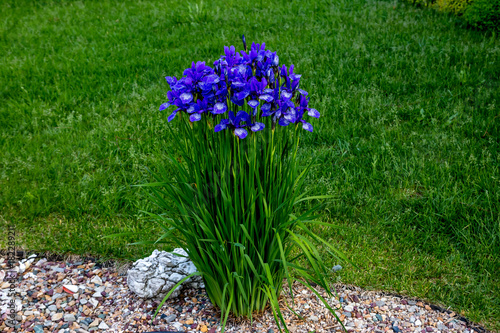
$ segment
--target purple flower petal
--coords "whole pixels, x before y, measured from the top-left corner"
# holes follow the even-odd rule
[[[219,76],[215,74],[210,74],[212,75],[208,75],[202,80],[207,84],[214,84],[219,82],[220,80]]]
[[[312,109],[312,108],[308,110],[308,115],[315,118],[319,118],[320,116],[320,114],[316,109]]]
[[[248,134],[246,130],[242,128],[237,128],[234,130],[234,134],[241,139],[247,138],[246,137]]]
[[[262,110],[262,117],[267,117],[272,115],[273,114],[269,111],[271,110]]]
[[[242,88],[246,86],[246,83],[237,81],[234,81],[231,83],[234,88]]]
[[[193,99],[193,95],[190,93],[183,93],[179,96],[182,102],[182,103],[186,104],[190,103]]]
[[[250,116],[247,112],[243,111],[238,111],[238,112],[235,117],[234,122],[235,125],[240,125],[240,124],[242,121],[246,123],[247,125],[250,124],[251,120]]]
[[[310,132],[313,132],[313,128],[311,124],[304,121],[303,124],[303,129],[304,129]]]
[[[251,100],[246,103],[252,108],[254,108],[258,107],[259,103],[259,101],[255,100]]]
[[[170,106],[170,103],[166,102],[168,103],[164,103],[160,105],[159,110],[159,111],[163,111],[164,110]]]
[[[251,128],[252,131],[255,132],[263,130],[265,127],[266,126],[262,123],[255,123]]]
[[[168,77],[165,77],[166,80],[170,86],[170,87],[174,86],[177,82],[177,79],[174,77],[166,76]]]
[[[275,53],[273,61],[273,66],[278,66],[279,62],[279,58],[277,54]]]
[[[238,100],[242,100],[247,97],[250,93],[248,90],[245,90],[237,93],[235,93],[234,97]]]
[[[286,90],[283,90],[281,94],[281,95],[284,99],[288,100],[293,97],[292,93]]]
[[[291,123],[287,120],[283,118],[280,118],[278,122],[280,126],[286,126],[290,124]]]
[[[222,130],[226,129],[227,126],[224,124],[219,124],[215,126],[214,131],[217,132],[218,132]]]
[[[213,112],[211,113],[216,114],[221,114],[227,111],[227,107],[225,103],[219,103],[221,102],[214,104]]]
[[[171,122],[175,117],[177,113],[177,109],[176,111],[173,111],[171,115],[167,118],[168,122]]]
[[[190,119],[191,122],[193,122],[201,120],[201,114],[197,113],[193,114],[192,114],[189,119]]]
[[[264,111],[270,111],[271,107],[271,104],[270,103],[266,103],[262,105],[261,110]]]
[[[288,113],[290,114],[285,114],[284,116],[284,120],[285,118],[288,122],[295,123],[296,119],[295,115],[293,114]]]
[[[263,100],[267,102],[271,102],[273,101],[273,97],[270,95],[266,95],[268,94],[259,96],[259,99]]]
[[[242,106],[243,106],[244,102],[244,99],[239,99],[241,100],[237,99],[234,95],[232,98],[231,96],[231,100],[235,105]]]
[[[302,89],[297,89],[301,95],[306,96],[308,95],[308,92]]]

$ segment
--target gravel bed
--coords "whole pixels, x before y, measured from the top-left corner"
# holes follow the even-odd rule
[[[166,301],[153,323],[151,319],[158,304],[155,300],[144,300],[129,291],[126,282],[126,270],[97,263],[91,259],[49,261],[32,256],[15,265],[18,274],[16,308],[18,322],[13,326],[7,319],[8,290],[10,284],[4,281],[7,265],[5,259],[0,258],[0,332],[57,332],[61,333],[78,332],[151,332],[156,331],[179,332],[220,332],[220,313],[212,305],[203,289],[195,290],[189,289],[183,290],[179,297]],[[337,284],[336,289],[341,299],[328,299],[330,305],[335,308],[348,332],[485,332],[485,330],[450,311],[423,302],[381,292],[368,291],[352,286]],[[285,300],[291,305],[291,296],[286,294],[282,298],[282,311],[291,332],[343,332],[341,326],[313,293],[299,285],[294,285],[294,309],[302,318],[296,316],[285,306]],[[251,324],[247,319],[229,318],[225,332],[255,332],[264,333],[279,332],[272,314],[270,310],[256,316]],[[327,295],[319,290],[320,294]]]

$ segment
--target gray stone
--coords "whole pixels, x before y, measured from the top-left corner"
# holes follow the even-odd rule
[[[109,326],[103,321],[99,324],[98,328],[102,330],[110,329],[109,328]]]
[[[76,318],[74,314],[65,314],[64,317],[64,322],[75,322],[76,320]]]
[[[57,310],[57,306],[55,305],[50,305],[48,308],[48,310],[52,312],[56,312]]]
[[[44,332],[43,325],[37,325],[35,326],[34,327],[34,332],[37,333],[42,333]]]
[[[63,295],[58,293],[56,294],[54,294],[51,299],[54,301],[59,298],[63,297]]]
[[[381,307],[385,305],[385,302],[383,301],[377,301],[375,302],[378,307]]]
[[[127,272],[127,283],[130,290],[140,297],[148,299],[153,298],[159,300],[163,299],[170,290],[180,281],[192,273],[196,272],[196,267],[189,259],[186,252],[182,248],[177,248],[171,253],[157,250],[153,251],[152,255],[146,258],[137,260]],[[193,276],[184,282],[171,294],[171,298],[176,297],[179,295],[183,287],[195,289],[204,288],[203,279],[199,276]]]
[[[164,319],[169,323],[175,320],[176,319],[176,315],[172,315],[174,314],[168,316]]]

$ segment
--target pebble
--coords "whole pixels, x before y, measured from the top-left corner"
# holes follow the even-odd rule
[[[51,318],[51,321],[57,321],[63,318],[63,313],[54,313]]]
[[[98,328],[104,330],[109,329],[109,326],[103,321],[99,324]]]
[[[87,326],[91,327],[95,327],[99,325],[99,319],[96,318],[96,319]]]
[[[75,322],[76,320],[76,318],[74,314],[65,314],[64,317],[64,321],[67,322]]]
[[[98,275],[96,275],[90,280],[90,284],[91,283],[102,285],[103,283],[101,279]]]
[[[172,315],[167,316],[166,315],[165,320],[169,323],[175,320],[176,319],[176,315],[172,314]]]

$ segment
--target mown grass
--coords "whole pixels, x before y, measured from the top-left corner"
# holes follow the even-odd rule
[[[169,148],[166,115],[156,111],[167,93],[166,75],[179,75],[194,60],[216,60],[225,44],[240,47],[240,34],[245,33],[248,41],[264,42],[279,53],[281,63],[295,64],[316,108],[323,114],[313,134],[303,136],[300,164],[315,158],[317,164],[306,179],[310,193],[335,195],[320,213],[323,220],[338,223],[342,229],[320,231],[361,267],[359,271],[347,265],[339,276],[343,282],[415,296],[450,307],[492,329],[500,329],[500,185],[500,130],[500,43],[496,35],[465,29],[451,16],[416,8],[393,1],[284,1],[262,2],[228,0],[205,2],[145,1],[124,2],[106,1],[4,1],[0,5],[0,225],[15,224],[19,243],[27,249],[65,253],[90,253],[115,258],[136,258],[151,253],[152,246],[126,247],[129,242],[155,238],[156,226],[141,215],[140,209],[153,210],[139,189],[129,186],[150,180],[147,168],[162,163],[162,151]],[[150,235],[103,240],[100,235],[129,231],[143,232],[151,230]],[[0,239],[0,247],[6,247],[6,237]]]

